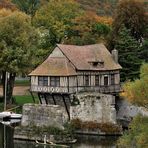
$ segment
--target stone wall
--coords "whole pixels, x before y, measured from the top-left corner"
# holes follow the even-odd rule
[[[53,105],[37,104],[25,104],[23,107],[23,115],[21,123],[22,126],[28,126],[32,125],[39,126],[52,126],[60,128],[64,129],[63,128],[63,124],[68,121],[68,117],[66,112],[64,108],[64,107],[57,105]]]
[[[117,105],[118,109],[117,114],[117,119],[121,119],[130,120],[137,115],[140,114],[144,116],[148,116],[148,109],[144,108],[145,107],[140,107],[133,105],[129,103],[124,99],[121,98],[117,100]]]
[[[111,95],[102,94],[96,93],[78,93],[80,94],[74,95],[73,100],[73,106],[70,107],[70,115],[71,119],[75,119],[78,118],[82,120],[83,121],[92,121],[100,123],[111,123],[115,124],[116,122],[116,118],[115,101],[115,97]]]

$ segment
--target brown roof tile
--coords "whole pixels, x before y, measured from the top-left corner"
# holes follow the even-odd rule
[[[114,70],[121,69],[121,66],[113,60],[112,56],[110,53],[103,44],[88,45],[84,46],[66,45],[58,44],[56,48],[55,49],[59,48],[65,56],[58,57],[54,56],[55,57],[50,56],[40,65],[33,71],[28,75],[35,75],[50,76],[48,75],[55,76],[62,76],[77,75],[75,68],[78,70],[93,70],[97,71]],[[99,62],[98,66],[94,66],[93,67],[92,62]]]
[[[33,71],[28,75],[32,75],[47,76],[63,76],[76,75],[76,71],[75,70],[68,60],[65,58],[60,57],[56,58],[57,57],[51,57],[49,56],[46,60]]]
[[[60,44],[56,45],[59,47],[64,54],[75,66],[78,70],[112,70],[121,69],[121,66],[113,60],[112,55],[110,53],[103,44],[98,44],[82,46],[69,45],[65,45]],[[90,63],[95,61],[100,61],[104,62],[104,66],[97,66],[95,67]]]

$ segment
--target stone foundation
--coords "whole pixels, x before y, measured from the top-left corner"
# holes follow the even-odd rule
[[[41,127],[46,126],[52,126],[62,129],[65,127],[63,127],[64,123],[68,121],[68,117],[64,107],[57,105],[53,105],[37,104],[25,104],[23,107],[23,115],[21,123],[22,126],[32,126],[32,125]]]
[[[82,121],[93,121],[99,123],[111,123],[116,124],[116,118],[115,101],[115,97],[111,95],[102,94],[96,93],[80,93],[76,95],[74,95],[73,100],[73,106],[70,107],[70,115],[71,119],[77,119],[77,118],[81,120]]]

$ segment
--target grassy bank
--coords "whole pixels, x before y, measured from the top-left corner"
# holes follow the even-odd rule
[[[39,103],[39,99],[38,99],[37,95],[34,95],[35,102],[34,101],[31,95],[23,95],[21,96],[13,96],[15,101],[15,103],[10,105],[7,105],[7,109],[14,108],[17,106],[20,106],[19,112],[21,112],[21,109],[24,104],[28,103],[37,103],[38,104]],[[0,103],[0,112],[4,110],[4,103]]]
[[[34,101],[31,95],[24,95],[22,96],[14,96],[15,100],[17,105],[22,105],[26,103],[34,103]],[[39,101],[37,95],[33,96],[35,97],[34,100],[35,98],[35,103],[39,103],[37,102]]]
[[[30,81],[28,80],[15,80],[15,86],[29,86],[30,85]]]

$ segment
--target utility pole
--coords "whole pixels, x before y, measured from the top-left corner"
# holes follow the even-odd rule
[[[4,112],[6,110],[6,106],[7,96],[7,82],[8,74],[6,70],[5,77],[5,86],[4,99]]]

